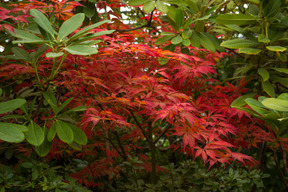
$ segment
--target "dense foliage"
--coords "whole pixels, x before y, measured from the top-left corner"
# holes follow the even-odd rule
[[[125,1],[115,0],[105,1],[97,0],[75,1],[44,0],[40,1],[3,1],[0,8],[0,79],[0,151],[1,155],[0,174],[1,191],[148,191],[272,191],[287,190],[288,167],[286,154],[288,138],[287,131],[288,118],[287,73],[287,1],[281,0],[176,0],[137,0]]]

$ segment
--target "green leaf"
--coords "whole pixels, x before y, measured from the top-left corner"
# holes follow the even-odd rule
[[[186,0],[186,2],[191,10],[195,13],[199,11],[199,9],[196,3],[194,2],[196,1],[190,0]]]
[[[269,113],[270,112],[265,109],[264,108],[264,107],[260,102],[256,100],[251,98],[247,98],[246,100],[245,98],[245,102],[254,110],[258,113],[263,116],[264,115]]]
[[[158,10],[164,14],[166,14],[168,11],[168,6],[163,2],[158,0],[156,3],[156,6],[157,10]]]
[[[73,42],[73,45],[79,44],[88,40],[94,39],[95,38],[99,36],[110,34],[114,32],[116,30],[110,30],[106,31],[103,31],[97,32],[91,35],[88,35],[84,37],[80,38],[76,41]],[[71,40],[70,38],[69,40]]]
[[[257,20],[254,17],[248,14],[221,14],[216,18],[216,22],[219,24],[228,25],[234,25],[232,24],[239,25],[247,25],[255,22]]]
[[[83,35],[85,35],[85,33],[105,23],[108,23],[109,21],[110,20],[105,20],[100,22],[99,22],[86,27],[82,29],[71,37],[70,39],[69,37],[69,41],[72,41],[82,36]]]
[[[265,36],[266,35],[260,34],[258,37],[258,42],[266,43],[270,43],[270,39]]]
[[[183,38],[179,35],[175,36],[177,37],[172,38],[171,43],[175,45],[176,45],[182,42]]]
[[[184,24],[184,13],[182,9],[182,7],[181,9],[180,7],[176,9],[175,21],[178,28],[180,29]]]
[[[48,52],[47,54],[46,52],[46,57],[51,58],[55,58],[63,55],[65,53],[61,52],[54,53],[52,52]]]
[[[69,110],[65,111],[65,113],[70,112],[76,112],[85,111],[89,108],[85,106],[78,106],[80,107],[76,107]]]
[[[25,138],[23,133],[22,132],[19,128],[17,124],[8,123],[4,123],[0,122],[0,139],[7,142],[16,143],[22,142],[24,139]]]
[[[70,98],[63,102],[63,104],[59,107],[58,112],[58,113],[62,111],[74,98],[72,98],[74,97]]]
[[[269,72],[264,68],[259,68],[258,70],[258,74],[262,76],[261,77],[263,78],[263,81],[267,81],[269,78]]]
[[[50,126],[47,136],[47,140],[50,142],[53,140],[56,134],[55,122]]]
[[[285,73],[288,74],[288,69],[284,68],[271,68],[279,72]]]
[[[48,92],[44,92],[43,95],[48,104],[51,106],[55,114],[56,114],[58,113],[57,100],[56,98],[52,93]]]
[[[130,0],[128,4],[131,6],[139,6],[147,2],[149,0]]]
[[[12,100],[0,103],[0,114],[6,113],[14,110],[20,107],[26,103],[26,100],[24,99],[16,99]]]
[[[55,33],[56,35],[56,33],[52,27],[49,20],[47,18],[43,13],[35,9],[31,9],[30,12],[30,14],[34,17],[34,21],[42,28],[53,36]]]
[[[228,40],[221,43],[220,46],[232,49],[247,48],[258,44],[259,43],[246,39],[234,39],[232,40]]]
[[[262,0],[261,2],[261,6],[260,6],[262,10],[262,11],[266,17],[272,17],[276,15],[274,14],[277,14],[281,6],[281,0],[272,0],[274,1],[268,0]]]
[[[76,150],[81,151],[82,149],[82,145],[79,144],[73,141],[70,145],[69,143],[69,146]]]
[[[262,87],[263,89],[269,96],[274,97],[275,97],[275,93],[274,89],[272,85],[269,81],[265,81],[263,82],[262,80]]]
[[[187,30],[183,30],[182,35],[183,39],[187,39],[191,37],[193,32],[191,29],[185,29]]]
[[[143,9],[146,13],[149,13],[153,11],[155,7],[155,1],[148,1],[144,4]]]
[[[248,93],[250,94],[246,94],[239,97],[232,102],[231,105],[232,108],[237,107],[241,107],[245,105],[246,105],[245,99],[250,98],[252,98],[257,94],[253,93]]]
[[[288,100],[285,100],[273,98],[266,98],[268,99],[264,99],[262,102],[263,105],[268,108],[271,109],[284,112],[288,112]]]
[[[73,132],[74,138],[74,142],[75,142],[81,145],[86,145],[87,143],[87,137],[85,133],[80,129],[72,124],[68,123],[66,124],[69,125]]]
[[[35,42],[43,41],[42,39],[35,35],[23,30],[18,29],[14,29],[14,32],[16,33],[10,32],[11,35],[16,37],[20,39],[22,39],[26,41],[37,41]]]
[[[261,49],[251,48],[239,48],[239,51],[237,52],[249,55],[255,55],[259,54],[262,50]]]
[[[47,155],[51,149],[52,143],[47,140],[48,130],[49,132],[48,128],[45,128],[45,135],[44,139],[45,138],[43,142],[40,146],[36,146],[35,149],[37,153],[40,157],[43,157]]]
[[[44,133],[41,127],[37,124],[33,122],[28,125],[28,131],[26,132],[24,132],[26,140],[31,144],[35,146],[39,146],[43,143],[44,139]]]
[[[58,35],[60,39],[62,39],[66,37],[73,32],[82,25],[83,22],[85,18],[85,14],[83,13],[78,13],[67,20],[62,24],[59,30],[59,31]]]
[[[0,88],[0,96],[1,96],[3,92],[2,88]]]
[[[192,35],[190,41],[191,39],[191,45],[194,47],[198,47],[199,49],[201,45],[200,42],[200,38],[197,32],[195,31],[193,31]]]
[[[168,41],[173,38],[173,36],[169,36],[168,35],[164,36],[160,38],[157,39],[154,44],[157,45],[163,44],[164,43]]]
[[[202,33],[201,32],[199,36],[200,40],[200,43],[202,47],[206,49],[212,51],[210,52],[215,52],[216,50],[216,49],[213,42],[205,35]]]
[[[29,61],[30,60],[29,53],[25,51],[25,50],[18,47],[14,47],[11,49],[13,53],[14,53],[17,58],[17,59],[21,59]]]
[[[98,52],[98,51],[95,47],[91,47],[84,45],[75,45],[68,47],[64,48],[65,50],[74,55],[88,55],[97,54]]]
[[[190,39],[184,39],[182,42],[183,45],[188,47],[189,45],[190,47],[191,41],[190,43]]]
[[[287,48],[280,46],[266,46],[267,49],[271,51],[278,52],[282,52],[287,50]]]
[[[58,120],[56,120],[55,124],[56,132],[59,138],[64,142],[69,144],[73,142],[74,138],[73,132],[69,125],[68,126],[65,122]]]

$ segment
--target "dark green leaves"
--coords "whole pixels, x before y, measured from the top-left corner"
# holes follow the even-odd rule
[[[234,39],[232,40],[228,40],[221,43],[221,46],[228,48],[235,49],[243,48],[247,48],[258,44],[259,43],[246,39]]]
[[[56,132],[59,138],[64,142],[70,144],[72,143],[74,139],[74,135],[72,130],[69,125],[62,121],[58,120],[55,122],[55,126]]]
[[[15,99],[13,100],[12,100],[0,103],[0,114],[6,113],[14,110],[22,106],[26,101],[23,99]]]
[[[28,126],[28,131],[24,133],[25,135],[26,140],[31,144],[35,146],[39,146],[43,143],[44,139],[44,132],[42,128],[37,124],[33,122],[31,122]]]
[[[221,14],[216,18],[216,22],[219,24],[230,25],[234,24],[237,25],[245,25],[250,24],[255,22],[256,20],[253,16],[246,14]]]
[[[20,125],[10,123],[6,123],[0,122],[0,139],[4,141],[9,142],[16,143],[21,142],[23,141],[25,137],[24,136],[23,131],[27,131],[27,127]]]

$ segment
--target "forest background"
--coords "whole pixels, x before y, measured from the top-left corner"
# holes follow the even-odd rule
[[[128,191],[149,192],[160,191],[183,192],[208,191],[287,191],[288,166],[287,161],[288,141],[288,85],[287,70],[288,27],[287,0],[102,0],[71,1],[67,0],[17,1],[1,1],[0,14],[0,151],[0,192],[11,191]]]

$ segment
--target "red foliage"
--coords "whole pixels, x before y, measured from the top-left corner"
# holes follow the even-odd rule
[[[218,162],[223,164],[237,161],[245,165],[255,165],[256,161],[251,157],[235,151],[242,148],[257,147],[257,144],[263,141],[271,141],[273,138],[269,132],[265,132],[256,122],[251,124],[251,118],[248,114],[230,107],[231,102],[247,90],[243,79],[237,87],[230,84],[220,86],[214,78],[217,74],[216,69],[216,62],[223,57],[224,53],[212,53],[206,50],[189,47],[189,53],[183,54],[176,50],[175,53],[148,45],[132,43],[139,35],[144,39],[151,39],[147,33],[134,31],[128,34],[114,34],[114,37],[102,36],[101,39],[106,40],[100,46],[98,54],[88,57],[70,55],[66,59],[58,76],[51,84],[63,86],[69,90],[68,95],[77,98],[79,103],[85,104],[89,107],[84,116],[82,126],[88,137],[93,142],[84,147],[83,151],[77,153],[77,157],[93,159],[91,163],[80,171],[70,175],[89,186],[97,186],[101,184],[93,182],[98,177],[106,175],[110,177],[119,174],[121,168],[115,161],[120,158],[128,160],[128,154],[139,155],[144,163],[137,165],[144,167],[146,171],[151,171],[150,161],[141,152],[142,148],[138,141],[147,139],[147,132],[151,129],[155,138],[162,137],[182,137],[182,143],[171,144],[170,148],[174,148],[194,157],[199,157],[211,166]],[[71,10],[80,4],[76,2],[58,1],[53,1],[47,6],[42,2],[32,2],[28,4],[21,4],[10,10],[0,8],[0,14],[6,15],[1,20],[11,18],[16,22],[26,22],[28,8],[45,7],[49,10],[54,10],[57,19],[65,20],[72,15]],[[14,62],[1,66],[0,76],[5,78],[16,77],[24,74],[34,76],[33,68],[26,63],[19,64]],[[50,59],[43,58],[43,64],[38,67],[41,80],[46,78],[52,65]],[[115,136],[119,140],[119,144],[106,146],[110,136]],[[169,60],[166,65],[159,65],[158,58],[164,58]],[[24,14],[20,16],[11,16],[10,13],[21,10]],[[115,0],[110,6],[122,6],[121,2]],[[100,0],[97,6],[104,8],[108,5]],[[9,26],[1,25],[8,30]],[[21,84],[21,88],[27,84]],[[120,135],[115,133],[120,131]]]

